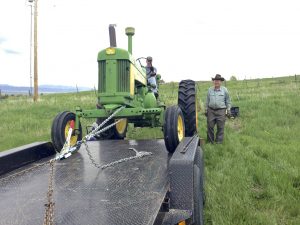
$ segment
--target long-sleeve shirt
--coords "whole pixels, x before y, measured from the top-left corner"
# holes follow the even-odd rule
[[[208,108],[217,109],[226,109],[229,111],[230,111],[231,105],[231,100],[229,94],[229,93],[226,87],[221,86],[220,89],[215,89],[215,87],[210,87],[208,91],[206,103],[206,111]]]
[[[153,76],[156,76],[157,70],[155,67],[146,66],[145,68],[146,70],[147,79],[148,79]],[[151,71],[151,68],[153,68],[153,71]]]
[[[151,91],[155,93],[159,92],[158,91],[157,87],[156,78],[157,69],[154,67],[152,67],[153,69],[153,71],[151,71],[151,67],[145,66],[147,67],[145,67],[146,71],[147,79],[148,82],[151,86]]]

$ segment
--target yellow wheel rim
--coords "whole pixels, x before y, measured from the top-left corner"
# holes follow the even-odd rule
[[[77,143],[78,135],[72,135],[70,141],[70,145],[73,146]],[[71,120],[69,121],[68,121],[65,127],[65,139],[67,138],[70,127]]]
[[[119,134],[123,134],[126,130],[128,120],[124,118],[120,121],[120,122],[116,124],[116,130]]]
[[[183,139],[184,135],[184,124],[183,119],[181,115],[178,115],[177,128],[179,142],[180,141]]]

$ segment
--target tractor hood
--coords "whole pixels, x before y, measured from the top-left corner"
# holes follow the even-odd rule
[[[97,59],[98,61],[107,60],[114,60],[121,59],[128,60],[133,64],[135,64],[135,60],[131,54],[126,50],[120,48],[110,47],[99,52],[98,55]]]

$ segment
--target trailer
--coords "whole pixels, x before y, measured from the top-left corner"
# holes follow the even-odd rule
[[[51,142],[35,143],[0,153],[0,225],[40,224],[105,225],[129,225],[188,224],[203,225],[204,188],[204,175],[203,152],[199,144],[199,137],[195,135],[191,137],[185,137],[180,143],[173,154],[167,151],[163,140],[159,139],[153,140],[105,140],[88,142],[88,152],[85,145],[81,146],[78,152],[63,160],[51,161],[55,156],[56,152]],[[135,155],[134,151],[139,152],[143,151],[152,153],[144,157],[129,159]],[[95,161],[107,166],[103,169],[95,167]]]

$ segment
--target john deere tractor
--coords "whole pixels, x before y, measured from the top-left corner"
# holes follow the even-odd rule
[[[178,105],[167,107],[161,101],[157,99],[147,81],[146,74],[146,70],[138,60],[135,60],[132,54],[132,38],[135,32],[134,27],[129,27],[125,30],[128,37],[128,50],[117,48],[116,41],[115,26],[109,25],[110,47],[100,51],[98,55],[98,103],[96,108],[92,109],[84,109],[77,107],[75,113],[67,111],[58,114],[53,121],[51,132],[52,141],[56,149],[60,151],[68,140],[70,146],[74,146],[83,139],[80,118],[95,118],[98,125],[106,125],[109,129],[100,129],[100,126],[95,129],[100,130],[98,137],[101,139],[125,139],[128,125],[130,122],[136,127],[161,127],[163,131],[166,148],[169,152],[173,153],[181,140],[186,136],[191,136],[197,133],[197,113],[196,90],[195,82],[191,80],[184,80],[179,83],[178,98]],[[69,132],[71,127],[71,135]]]

